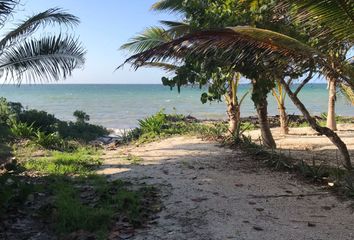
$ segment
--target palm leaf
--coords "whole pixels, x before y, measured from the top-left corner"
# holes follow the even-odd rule
[[[354,93],[353,89],[348,86],[344,84],[340,84],[339,87],[341,92],[351,105],[354,106]]]
[[[36,31],[41,25],[43,26],[55,24],[62,24],[68,26],[75,25],[79,23],[79,19],[75,16],[67,13],[58,8],[52,8],[40,13],[33,16],[23,22],[13,30],[6,34],[4,38],[0,42],[0,48],[4,48],[7,45],[14,42],[20,38],[29,37],[27,36]]]
[[[323,73],[331,75],[348,82],[348,79],[330,66],[327,62],[326,56],[324,56],[318,51],[295,39],[279,33],[268,30],[250,27],[235,27],[225,29],[196,32],[163,44],[128,58],[125,63],[130,63],[137,68],[141,66],[146,62],[159,62],[180,61],[181,57],[185,57],[192,54],[195,56],[216,57],[232,66],[238,67],[247,65],[260,66],[266,66],[265,70],[283,72],[290,67],[302,64],[308,65],[309,67],[315,65],[322,68]]]
[[[144,65],[144,67],[149,67],[158,68],[163,70],[167,72],[175,72],[179,67],[178,65],[166,63],[160,62],[146,62]]]
[[[4,24],[4,23],[8,17],[8,16],[12,14],[14,9],[19,2],[19,0],[0,0],[0,26],[3,26]]]
[[[131,57],[125,61],[132,63],[136,68],[144,63],[151,60],[160,62],[164,62],[175,59],[179,60],[181,56],[186,56],[190,54],[201,55],[214,54],[222,52],[223,58],[235,63],[240,62],[244,59],[254,59],[256,64],[262,55],[268,55],[275,53],[285,57],[303,60],[305,56],[309,57],[318,54],[315,50],[300,42],[287,36],[267,30],[248,27],[237,27],[224,29],[196,32],[166,43],[161,44],[151,49]]]
[[[294,19],[300,21],[300,23],[312,30],[318,35],[328,36],[328,33],[333,34],[338,40],[354,42],[354,0],[283,0],[278,6],[278,8],[295,10],[293,15]],[[312,27],[316,25],[316,29]]]
[[[167,33],[165,29],[160,27],[152,27],[148,28],[143,32],[137,36],[130,39],[129,42],[125,44],[120,47],[121,50],[128,50],[134,53],[137,53],[145,51],[162,44],[170,41],[174,38],[168,33]]]
[[[173,38],[181,37],[181,36],[185,35],[194,31],[194,30],[188,23],[184,22],[166,21],[159,21],[168,28],[166,31],[172,34]]]
[[[153,10],[159,11],[176,12],[183,12],[183,4],[184,0],[160,0],[154,4],[153,5],[151,8]]]
[[[74,69],[82,66],[85,60],[84,57],[85,52],[78,41],[69,36],[65,37],[59,36],[46,37],[39,39],[29,39],[20,43],[13,45],[5,50],[0,56],[0,71],[5,82],[12,81],[21,84],[23,80],[31,83],[43,79],[48,81],[57,80],[61,77],[65,78],[70,75]]]

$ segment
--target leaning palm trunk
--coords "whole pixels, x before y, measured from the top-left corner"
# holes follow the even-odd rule
[[[277,80],[277,90],[274,88],[272,89],[272,93],[275,98],[277,102],[279,114],[279,118],[281,131],[281,134],[285,135],[289,133],[288,123],[288,119],[285,106],[285,100],[286,94],[287,93],[283,92],[283,87],[280,82],[281,81]]]
[[[352,166],[349,153],[346,145],[336,133],[332,130],[326,127],[321,127],[316,121],[310,114],[304,105],[299,99],[297,96],[298,89],[294,94],[290,88],[289,84],[288,84],[282,79],[281,78],[281,82],[290,98],[296,106],[303,114],[305,118],[313,129],[319,133],[326,136],[339,150],[343,157],[343,164],[346,169],[351,171],[353,169]]]
[[[329,78],[329,83],[328,81],[329,87],[329,95],[328,106],[327,123],[327,127],[332,130],[335,131],[337,130],[336,119],[335,109],[336,95],[336,80],[332,78]]]

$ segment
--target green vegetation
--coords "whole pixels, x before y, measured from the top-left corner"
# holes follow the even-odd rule
[[[14,153],[19,162],[13,162],[11,167],[7,164],[7,173],[0,176],[0,183],[2,187],[0,191],[0,218],[5,217],[7,212],[13,209],[22,209],[28,211],[25,204],[31,195],[32,200],[36,196],[45,196],[46,200],[33,214],[37,215],[51,223],[51,228],[59,237],[64,237],[73,232],[80,230],[84,230],[94,234],[99,239],[106,239],[109,230],[114,220],[121,219],[127,219],[131,226],[138,227],[146,221],[150,214],[157,211],[150,208],[157,202],[157,192],[156,188],[143,186],[130,190],[130,184],[122,181],[108,181],[104,176],[96,175],[95,171],[101,163],[100,150],[87,146],[78,148],[70,152],[63,152],[48,150],[43,151],[33,144],[26,147],[22,146]],[[130,155],[129,160],[136,164],[142,160]],[[27,177],[22,174],[25,172],[30,175],[35,174],[35,178]],[[36,156],[39,150],[42,156]]]
[[[42,157],[26,160],[23,165],[27,170],[37,171],[43,174],[71,175],[77,175],[84,176],[92,173],[93,169],[101,164],[100,156],[100,152],[95,149],[86,147],[87,148],[80,148],[72,152],[59,152],[57,151],[49,152],[50,156]]]
[[[228,127],[226,123],[218,122],[213,122],[207,123],[199,122],[195,119],[191,119],[185,116],[176,114],[166,114],[162,110],[157,113],[145,119],[139,121],[139,126],[123,135],[123,142],[128,143],[133,141],[139,144],[150,142],[160,139],[175,135],[180,135],[184,134],[191,135],[197,135],[206,138],[212,139],[216,139],[220,138],[227,133]],[[244,124],[242,128],[248,128],[249,125]]]
[[[64,141],[74,140],[86,143],[108,133],[106,129],[100,126],[93,125],[86,122],[89,118],[89,115],[82,111],[75,111],[74,114],[77,118],[77,122],[68,122],[57,119],[55,116],[44,111],[30,110],[25,110],[20,103],[7,102],[5,98],[0,98],[0,123],[1,127],[8,130],[12,133],[12,137],[29,139],[44,147],[60,148],[60,145],[64,144]]]
[[[143,66],[159,66],[175,74],[171,77],[162,79],[163,84],[172,88],[176,86],[179,92],[181,85],[208,85],[208,92],[202,95],[202,101],[214,100],[221,101],[220,96],[225,94],[237,101],[228,101],[228,114],[231,127],[236,122],[238,109],[238,100],[230,79],[235,74],[248,79],[252,85],[252,98],[258,115],[262,138],[262,144],[269,148],[277,148],[268,123],[267,94],[278,84],[278,96],[283,133],[287,132],[287,120],[284,104],[285,93],[302,113],[311,128],[330,139],[342,154],[344,166],[351,171],[352,167],[349,152],[345,144],[336,133],[335,109],[336,89],[338,84],[354,90],[353,75],[353,66],[347,56],[353,45],[353,6],[350,1],[291,1],[258,1],[252,0],[240,1],[224,0],[178,1],[160,0],[153,5],[153,10],[177,12],[182,18],[182,22],[162,21],[164,27],[151,27],[121,47],[135,53],[124,62],[132,64],[136,69]],[[329,81],[329,99],[327,128],[323,127],[323,123],[318,123],[298,97],[300,90],[313,78],[315,73],[323,75]],[[290,87],[293,83],[299,83],[295,90]],[[179,64],[172,67],[170,62]]]
[[[1,98],[0,106],[1,132],[0,155],[3,161],[13,155],[13,159],[5,164],[0,177],[0,218],[5,218],[16,209],[36,215],[50,223],[50,229],[61,238],[65,238],[70,233],[82,230],[92,233],[99,239],[106,239],[113,222],[118,218],[123,219],[134,227],[138,227],[146,221],[149,215],[157,211],[150,208],[155,204],[158,198],[156,189],[143,186],[130,190],[130,184],[119,181],[108,181],[105,177],[96,175],[95,171],[101,164],[101,150],[90,146],[87,142],[107,133],[107,129],[87,123],[89,116],[82,111],[75,111],[77,122],[64,122],[43,111],[31,110],[24,110],[20,104],[10,103]],[[158,128],[153,128],[155,121],[151,121],[142,128],[144,132],[156,132]],[[134,164],[139,164],[141,159],[133,155],[126,158]],[[29,208],[28,206],[35,203],[39,201],[40,208]],[[38,198],[46,198],[42,203]]]

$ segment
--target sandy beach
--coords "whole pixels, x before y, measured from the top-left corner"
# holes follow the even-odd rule
[[[222,147],[216,142],[206,141],[193,137],[173,137],[168,139],[140,146],[135,146],[106,152],[104,156],[105,161],[98,173],[106,175],[111,179],[123,179],[138,184],[146,184],[157,186],[161,191],[163,209],[147,228],[138,231],[132,239],[182,239],[205,240],[244,239],[339,239],[348,240],[353,239],[354,230],[352,223],[354,216],[349,207],[350,202],[341,202],[325,189],[304,183],[291,174],[270,171],[241,150],[234,150]],[[136,156],[142,161],[136,165],[121,156]]]

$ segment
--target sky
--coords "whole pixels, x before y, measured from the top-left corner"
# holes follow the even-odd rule
[[[92,0],[22,0],[20,5],[10,24],[1,30],[2,32],[11,29],[13,23],[17,23],[36,13],[47,10],[48,8],[59,7],[66,11],[79,17],[81,21],[80,25],[68,32],[73,34],[78,37],[87,51],[85,67],[82,69],[75,70],[72,76],[64,80],[59,81],[58,83],[69,84],[88,84],[92,83],[105,84],[161,84],[161,77],[166,75],[162,70],[149,68],[141,68],[136,71],[126,64],[123,69],[114,70],[129,56],[129,52],[119,50],[119,47],[126,42],[132,37],[141,32],[146,28],[150,26],[158,25],[160,20],[178,20],[178,16],[172,14],[156,12],[150,10],[151,6],[158,0],[103,0],[100,2]],[[43,29],[39,29],[39,34],[45,35],[58,29],[48,27]],[[324,82],[324,79],[317,79],[312,82]],[[64,33],[68,30],[63,29]]]
[[[142,68],[135,72],[128,64],[122,69],[115,71],[116,67],[123,63],[125,59],[129,56],[129,52],[125,51],[120,51],[119,47],[132,37],[143,30],[147,27],[158,24],[159,20],[174,19],[178,17],[173,15],[158,13],[150,10],[150,6],[158,0],[104,0],[100,1],[86,0],[22,0],[21,5],[14,16],[13,23],[17,23],[27,17],[50,8],[59,7],[80,18],[81,22],[79,26],[68,33],[74,33],[81,41],[84,47],[87,49],[86,62],[84,69],[75,70],[72,76],[58,83],[69,83],[73,84],[92,83],[112,84],[161,83],[161,78],[164,74],[162,70]],[[42,34],[50,33],[54,28],[39,29]]]

